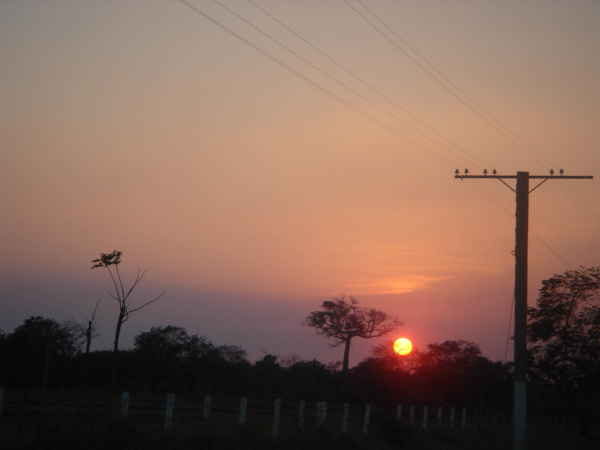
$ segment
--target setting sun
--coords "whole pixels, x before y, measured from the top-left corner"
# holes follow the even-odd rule
[[[410,353],[412,349],[412,345],[411,341],[405,338],[398,338],[394,343],[394,351],[400,355],[406,355]]]

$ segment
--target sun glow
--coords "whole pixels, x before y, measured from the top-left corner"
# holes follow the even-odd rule
[[[405,338],[398,338],[394,343],[394,351],[400,355],[405,355],[409,354],[412,350],[412,345],[411,341]]]

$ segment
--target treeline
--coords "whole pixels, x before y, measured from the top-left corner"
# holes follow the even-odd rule
[[[340,371],[340,363],[325,364],[316,360],[305,360],[293,355],[285,357],[267,354],[253,363],[248,361],[246,352],[237,345],[215,345],[205,336],[191,335],[181,326],[157,326],[135,336],[133,349],[118,352],[119,375],[117,384],[119,389],[155,392],[185,392],[201,395],[205,394],[338,402],[371,402],[381,405],[413,404],[460,405],[479,404],[484,395],[486,404],[497,410],[510,410],[512,399],[511,365],[493,361],[483,357],[477,344],[459,340],[431,344],[422,352],[414,350],[407,356],[395,354],[391,341],[374,347],[372,354],[347,373]],[[61,322],[39,316],[28,318],[10,334],[0,333],[0,386],[18,388],[41,388],[56,389],[62,384],[67,390],[76,388],[109,390],[113,352],[99,351],[84,354],[85,337],[72,322]]]

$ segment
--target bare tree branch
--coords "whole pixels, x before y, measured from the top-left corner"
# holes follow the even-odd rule
[[[132,313],[137,311],[154,302],[161,298],[166,292],[166,290],[153,300],[152,300],[144,304],[139,307],[134,309],[127,312],[127,315],[131,315]]]

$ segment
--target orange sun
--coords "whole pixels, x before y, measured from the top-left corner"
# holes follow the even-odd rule
[[[394,343],[394,351],[400,355],[406,355],[410,353],[412,349],[412,345],[411,341],[405,338],[398,338]]]

